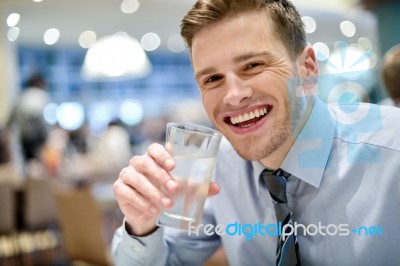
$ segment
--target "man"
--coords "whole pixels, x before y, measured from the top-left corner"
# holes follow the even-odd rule
[[[15,123],[20,133],[20,140],[22,148],[23,157],[26,162],[33,159],[38,159],[40,156],[40,151],[44,144],[47,137],[49,128],[43,116],[43,112],[46,106],[50,101],[50,97],[47,91],[47,86],[46,82],[42,76],[38,74],[34,74],[28,79],[26,88],[20,96],[13,112],[11,119],[11,123]]]
[[[396,45],[386,52],[384,58],[382,66],[382,77],[384,85],[389,97],[381,101],[380,104],[392,106],[400,107],[400,45]]]
[[[299,14],[290,2],[261,0],[198,0],[182,21],[181,32],[190,49],[193,68],[204,106],[210,119],[229,141],[233,148],[225,142],[221,147],[217,161],[214,181],[211,185],[202,221],[203,227],[194,228],[194,234],[156,227],[155,222],[161,207],[170,207],[174,203],[169,196],[179,188],[167,173],[174,167],[174,161],[161,145],[151,145],[144,156],[135,156],[123,170],[114,185],[114,193],[125,218],[123,226],[117,230],[113,243],[113,254],[118,265],[201,265],[222,243],[230,265],[395,265],[400,263],[400,256],[395,247],[400,235],[398,228],[400,188],[398,179],[400,167],[400,147],[398,119],[400,115],[395,109],[386,109],[367,104],[341,104],[327,106],[314,95],[319,91],[315,84],[319,73],[313,49],[307,45]],[[210,234],[210,226],[224,225],[226,230]],[[277,187],[287,187],[278,192]]]

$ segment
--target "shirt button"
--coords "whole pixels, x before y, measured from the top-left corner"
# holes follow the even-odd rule
[[[135,246],[134,249],[134,251],[139,252],[141,251],[141,248],[137,246]]]

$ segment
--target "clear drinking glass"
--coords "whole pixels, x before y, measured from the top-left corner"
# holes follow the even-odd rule
[[[180,190],[172,197],[174,204],[171,208],[163,209],[158,217],[157,224],[161,226],[167,226],[187,230],[189,225],[196,226],[201,218],[211,179],[222,135],[216,130],[204,126],[188,123],[168,123],[167,126],[165,147],[171,154],[176,164],[174,169],[170,173],[179,184]]]

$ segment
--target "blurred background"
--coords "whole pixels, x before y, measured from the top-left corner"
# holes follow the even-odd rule
[[[112,265],[108,250],[113,232],[121,223],[123,218],[113,197],[112,186],[120,171],[128,162],[132,155],[143,153],[150,142],[163,142],[165,124],[169,121],[189,121],[210,125],[202,106],[193,76],[188,50],[180,39],[179,28],[181,18],[193,4],[193,0],[12,0],[0,0],[0,210],[0,265],[67,265],[86,262],[96,265]],[[397,28],[400,23],[400,0],[337,0],[333,1],[293,0],[302,16],[309,42],[315,49],[322,75],[319,96],[326,101],[364,101],[379,103],[387,97],[380,75],[382,57],[390,48],[400,43],[400,35]],[[218,258],[208,265],[224,265]]]

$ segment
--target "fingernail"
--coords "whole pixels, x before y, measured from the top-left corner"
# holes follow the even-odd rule
[[[174,161],[171,159],[166,159],[164,162],[164,166],[169,168],[173,166],[174,165]]]
[[[170,179],[171,180],[168,180],[165,186],[166,186],[167,190],[171,191],[175,189],[176,185],[176,182]]]

